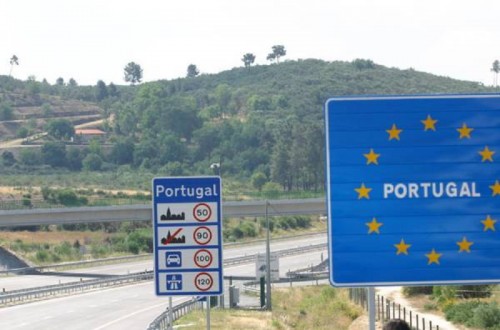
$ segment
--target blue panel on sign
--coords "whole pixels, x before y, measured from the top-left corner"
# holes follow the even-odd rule
[[[359,286],[428,284],[495,283],[500,281],[500,180],[500,95],[441,95],[430,96],[338,98],[329,100],[325,107],[327,167],[327,204],[329,220],[330,278],[332,284],[338,286]]]

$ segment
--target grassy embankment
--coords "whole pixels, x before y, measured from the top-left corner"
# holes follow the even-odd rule
[[[362,314],[362,309],[348,301],[346,289],[336,289],[329,286],[313,286],[309,287],[283,288],[273,290],[273,312],[239,310],[222,310],[212,309],[211,314],[211,329],[230,329],[234,330],[251,329],[313,329],[317,330],[328,329],[342,330],[348,328],[352,321]],[[206,311],[194,311],[175,322],[184,329],[196,330],[206,329]]]

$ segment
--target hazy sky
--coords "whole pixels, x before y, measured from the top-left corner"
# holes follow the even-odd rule
[[[367,58],[386,66],[406,69],[411,67],[418,70],[465,80],[479,81],[491,86],[494,77],[490,69],[493,61],[500,58],[500,0],[198,0],[0,0],[0,26],[2,38],[0,46],[0,74],[8,75],[10,70],[9,59],[15,54],[19,59],[19,66],[14,67],[13,76],[24,80],[32,74],[40,81],[45,78],[52,84],[60,76],[67,81],[72,77],[81,85],[94,85],[99,80],[124,85],[123,69],[127,63],[133,61],[141,65],[144,71],[144,81],[184,77],[188,64],[196,64],[202,73],[214,73],[240,66],[242,55],[248,52],[256,54],[256,64],[265,64],[272,45],[283,44],[287,51],[286,59],[318,58],[330,61],[337,60],[351,61],[356,58]]]

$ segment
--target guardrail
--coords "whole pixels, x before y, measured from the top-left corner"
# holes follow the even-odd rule
[[[169,329],[173,326],[173,322],[195,309],[203,309],[203,302],[204,298],[198,297],[193,297],[192,300],[184,302],[172,308],[172,320],[170,320],[170,312],[168,308],[161,314],[148,326],[147,330],[164,330]]]
[[[119,262],[129,260],[131,261],[135,260],[144,259],[148,257],[151,258],[152,254],[142,254],[138,255],[131,255],[118,257],[114,257],[99,259],[88,260],[84,261],[68,262],[63,263],[40,266],[26,267],[11,269],[0,271],[0,275],[18,274],[22,274],[42,272],[49,270],[66,269],[71,269],[81,267],[86,267],[107,264],[115,262]]]
[[[90,280],[60,284],[2,292],[0,294],[0,305],[4,305],[18,303],[50,296],[56,296],[62,294],[78,292],[82,292],[93,289],[125,284],[145,280],[153,280],[153,271],[139,273],[109,277],[104,279]],[[308,246],[276,251],[279,256],[285,256],[302,253],[319,249],[325,248],[327,244],[318,244]],[[256,254],[251,255],[229,258],[224,261],[224,265],[233,265],[247,263],[256,260]],[[226,276],[225,279],[232,278],[236,280],[246,280],[254,278],[252,277],[239,277]],[[71,264],[65,262],[64,264],[45,266],[43,267],[50,267]],[[125,257],[112,258],[115,260]],[[85,262],[77,262],[78,265]],[[32,267],[22,269],[33,269]],[[107,259],[102,259],[99,261],[104,261]]]
[[[152,258],[152,254],[143,254],[139,255],[133,255],[90,260],[84,261],[68,262],[64,263],[41,266],[28,267],[18,268],[0,271],[0,275],[19,274],[24,274],[42,272],[49,270],[68,269],[93,266],[128,260],[138,260],[148,258]],[[285,256],[303,253],[305,251],[313,251],[317,249],[322,249],[327,247],[327,243],[319,243],[321,244],[310,245],[308,246],[276,251],[279,256]],[[229,258],[224,261],[224,265],[234,265],[254,261],[256,257],[256,253],[251,255]]]
[[[88,291],[93,289],[133,283],[140,281],[151,280],[153,277],[153,271],[119,276],[103,279],[89,280],[41,287],[18,290],[0,293],[0,305],[7,305],[20,303],[31,300],[44,298],[50,296],[54,296],[62,294],[69,294],[71,293]]]

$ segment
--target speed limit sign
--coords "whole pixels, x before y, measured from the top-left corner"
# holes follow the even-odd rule
[[[201,268],[205,268],[209,267],[212,263],[213,259],[213,257],[210,251],[205,249],[203,249],[197,251],[194,256],[194,261],[197,266]]]
[[[213,283],[213,279],[211,275],[207,273],[203,272],[204,273],[199,273],[195,278],[195,286],[201,291],[206,291],[210,289],[212,287]]]
[[[201,245],[205,245],[209,243],[211,241],[212,237],[212,233],[210,229],[211,228],[205,227],[207,226],[197,227],[196,229],[193,233],[193,237],[195,242]]]
[[[193,216],[197,221],[202,222],[209,220],[212,214],[212,211],[210,207],[211,206],[206,203],[198,203],[193,209]]]
[[[152,216],[154,228],[155,291],[157,295],[169,296],[199,296],[209,296],[222,294],[224,289],[223,280],[222,207],[222,187],[221,178],[217,176],[203,176],[199,177],[166,177],[153,179],[152,193],[153,199],[153,212]]]

